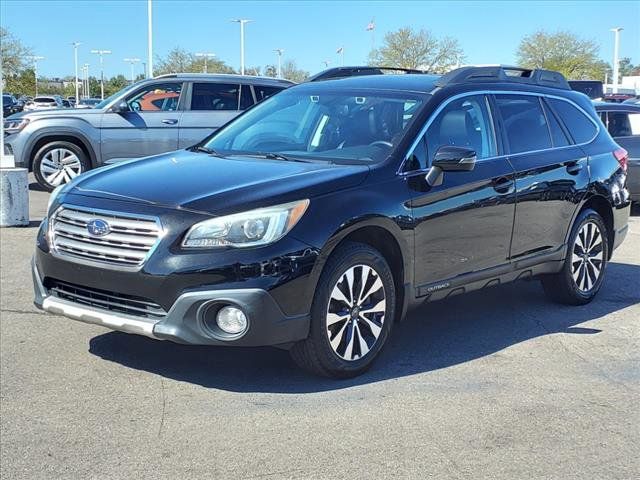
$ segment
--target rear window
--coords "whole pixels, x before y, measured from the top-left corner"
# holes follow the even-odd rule
[[[551,135],[552,141],[554,147],[559,147],[566,146],[570,145],[570,142],[558,120],[555,115],[543,101],[543,106]]]
[[[597,132],[597,128],[593,121],[583,112],[567,101],[551,98],[547,99],[556,113],[557,113],[576,143],[580,144],[590,142],[595,136]]]
[[[49,97],[37,97],[32,101],[39,103],[54,103],[57,101],[53,98]]]
[[[191,110],[198,111],[235,111],[244,109],[249,107],[253,102],[249,86],[236,84],[218,83],[194,83],[193,88],[191,104]]]
[[[520,153],[551,148],[552,144],[546,119],[541,106],[540,99],[536,96],[504,95],[496,95],[496,102],[503,121],[504,127],[511,153]]]
[[[606,123],[608,130],[612,137],[620,137],[640,135],[640,113],[618,112],[609,111]]]

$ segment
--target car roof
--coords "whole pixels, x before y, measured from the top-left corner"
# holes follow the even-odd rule
[[[305,86],[312,88],[320,87],[321,88],[358,88],[405,91],[410,91],[428,93],[434,89],[435,83],[440,78],[440,75],[421,74],[384,74],[380,75],[366,75],[323,80],[320,82],[314,82],[302,84],[297,88]]]
[[[176,78],[184,80],[199,81],[233,81],[254,84],[277,86],[282,86],[284,87],[294,85],[295,83],[289,80],[270,77],[232,74],[216,74],[194,73],[172,73],[157,76],[152,79],[154,80],[168,78]]]
[[[596,111],[617,111],[615,110],[624,111],[635,111],[640,112],[640,105],[637,105],[629,103],[624,103],[602,102],[594,102],[594,104]]]

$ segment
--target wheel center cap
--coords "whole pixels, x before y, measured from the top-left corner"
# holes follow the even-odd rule
[[[356,319],[359,315],[360,311],[360,307],[356,306],[357,307],[353,307],[350,314],[352,319]]]

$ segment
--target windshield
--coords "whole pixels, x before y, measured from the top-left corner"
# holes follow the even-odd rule
[[[115,99],[124,93],[139,85],[140,81],[136,83],[130,84],[127,86],[108,97],[96,104],[95,107],[97,109],[104,108]]]
[[[223,155],[244,154],[264,154],[273,153],[310,160],[333,160],[342,159],[375,162],[385,159],[402,138],[406,129],[424,101],[424,96],[402,92],[354,91],[326,92],[320,89],[313,91],[309,88],[284,91],[264,101],[215,134],[204,146]]]

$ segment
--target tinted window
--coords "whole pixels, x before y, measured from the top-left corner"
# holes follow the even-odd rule
[[[56,99],[55,99],[51,97],[38,97],[34,98],[33,102],[42,103],[56,103]]]
[[[425,168],[429,166],[438,148],[442,146],[453,145],[473,149],[476,153],[478,159],[497,156],[495,138],[486,99],[483,95],[465,97],[451,102],[441,111],[431,124],[426,132],[427,156],[427,164],[420,167]]]
[[[505,130],[511,153],[519,153],[552,148],[551,140],[546,120],[542,108],[539,97],[535,96],[505,95],[497,95],[496,99],[497,105],[503,120]]]
[[[251,91],[250,85],[240,85],[240,111],[248,108],[254,104],[253,97]]]
[[[239,101],[240,89],[240,84],[208,83],[194,83],[191,104],[191,110],[200,111],[237,111],[240,106]],[[246,85],[244,89],[250,93],[250,89]]]
[[[177,110],[180,95],[182,87],[182,83],[166,83],[164,84],[157,84],[149,85],[138,91],[131,97],[127,101],[129,108],[133,111],[172,111]]]
[[[640,135],[640,113],[616,112],[608,111],[607,126],[608,130],[612,137],[618,137]]]
[[[266,86],[254,85],[254,90],[256,97],[257,101],[259,102],[281,91],[283,89],[280,87]]]
[[[593,122],[582,112],[577,108],[568,102],[561,100],[550,98],[549,101],[553,109],[559,116],[562,121],[569,131],[576,143],[585,143],[591,141],[596,134],[597,129]]]
[[[563,130],[558,120],[553,112],[543,102],[543,106],[551,135],[553,146],[556,147],[566,146],[570,144],[570,142]]]

